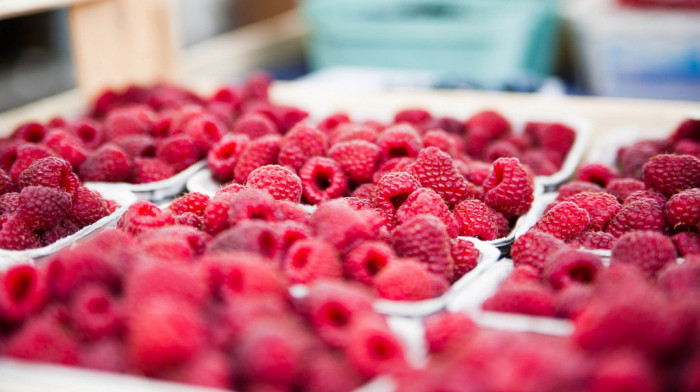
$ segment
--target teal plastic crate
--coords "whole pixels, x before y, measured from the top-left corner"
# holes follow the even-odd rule
[[[505,83],[526,73],[549,74],[553,63],[557,27],[556,0],[304,0],[301,9],[310,27],[309,58],[311,67],[315,69],[331,66],[342,65],[428,70],[483,83]]]

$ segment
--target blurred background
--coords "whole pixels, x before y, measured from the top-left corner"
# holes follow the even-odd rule
[[[264,47],[266,39],[270,41],[270,51],[277,51],[274,43],[286,46],[286,56],[262,56],[260,61],[232,68],[231,80],[260,66],[280,79],[297,79],[313,83],[336,84],[342,88],[432,87],[439,88],[519,91],[543,94],[569,94],[700,101],[700,0],[173,0],[179,44],[185,55],[218,36],[257,26],[257,34],[238,36],[237,46],[245,46],[245,39],[255,40],[258,46]],[[41,13],[0,19],[0,111],[75,88],[75,83],[66,10],[60,9]],[[295,24],[302,45],[295,46],[278,37],[274,25],[265,33],[265,22],[284,15]]]

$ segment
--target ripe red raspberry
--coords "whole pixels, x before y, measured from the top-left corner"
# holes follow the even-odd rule
[[[594,290],[593,286],[584,284],[573,283],[555,293],[554,302],[556,310],[554,315],[557,317],[571,319],[575,319],[584,309],[591,300],[594,294]]]
[[[80,167],[79,172],[81,179],[85,181],[121,182],[127,180],[131,172],[131,163],[129,158],[125,152],[115,145],[108,144],[101,147],[90,155]]]
[[[375,143],[379,132],[373,127],[367,124],[349,123],[343,123],[329,133],[329,145],[333,145],[349,141],[360,140],[366,141],[376,145]]]
[[[380,298],[398,301],[418,301],[428,299],[435,296],[431,275],[425,267],[416,260],[410,259],[397,259],[383,268],[374,278],[374,285]]]
[[[267,165],[258,168],[251,172],[245,184],[253,188],[264,190],[271,194],[277,200],[286,200],[298,203],[301,201],[302,191],[302,185],[301,180],[293,171],[286,167],[277,165]]]
[[[394,123],[398,124],[404,122],[412,124],[417,126],[428,123],[433,118],[432,114],[428,111],[424,109],[414,108],[416,109],[405,109],[397,112],[394,117]]]
[[[228,193],[220,191],[210,200],[204,211],[203,220],[206,232],[211,235],[215,235],[229,227],[228,218],[229,210],[235,193]]]
[[[229,216],[228,223],[232,226],[241,221],[249,219],[258,219],[268,221],[275,221],[275,200],[269,193],[263,190],[248,188],[235,193],[230,199]]]
[[[479,157],[483,154],[487,145],[492,141],[508,135],[511,130],[511,126],[508,120],[495,111],[489,110],[485,110],[475,114],[463,125],[466,133],[465,140],[467,152],[470,156]]]
[[[215,238],[210,241],[207,247],[207,252],[212,253],[219,253],[233,251],[247,251],[257,253],[271,259],[275,260],[281,255],[281,241],[272,223],[258,220],[245,220],[238,223],[234,226],[227,230],[218,234]]]
[[[139,157],[144,156],[151,157],[155,156],[156,148],[156,143],[154,138],[150,136],[142,134],[127,135],[112,141],[123,150],[129,157]]]
[[[700,237],[697,233],[687,232],[682,232],[672,236],[671,239],[676,247],[679,255],[683,257],[693,254],[700,254]]]
[[[340,125],[345,123],[349,123],[350,119],[348,115],[344,113],[335,113],[328,116],[319,122],[318,126],[319,130],[323,131],[323,132],[327,133],[331,131]]]
[[[534,182],[531,174],[514,158],[500,158],[494,162],[493,170],[484,183],[484,202],[491,208],[508,216],[520,216],[527,212],[530,208],[534,199]]]
[[[429,188],[421,188],[413,192],[399,208],[396,212],[396,216],[398,223],[403,223],[416,216],[426,214],[437,217],[445,224],[449,237],[456,237],[460,231],[459,222],[451,212],[445,202],[436,192]]]
[[[353,210],[347,203],[342,200],[335,200],[323,203],[318,208],[311,216],[310,222],[315,231],[317,238],[325,240],[331,244],[342,253],[347,251],[365,240],[376,238],[377,234],[369,224],[367,217],[360,211]]]
[[[492,164],[476,160],[467,162],[460,160],[455,160],[455,167],[463,163],[463,168],[458,171],[469,181],[477,185],[481,186],[492,171]]]
[[[263,323],[259,322],[257,326],[242,336],[242,341],[237,349],[238,353],[241,373],[245,379],[265,385],[289,385],[298,379],[304,364],[304,341],[300,339],[299,332],[296,328],[292,328],[272,322]]]
[[[135,158],[133,162],[131,176],[131,182],[137,184],[154,182],[164,180],[171,177],[176,174],[172,167],[171,167],[166,163],[156,158]]]
[[[226,130],[226,128],[216,117],[206,114],[190,120],[184,127],[185,134],[191,138],[200,155],[204,155],[219,141]]]
[[[499,158],[516,157],[520,157],[521,154],[517,147],[510,142],[506,140],[500,140],[490,143],[486,149],[483,154],[484,159],[490,162],[494,161]]]
[[[660,233],[652,231],[635,231],[622,235],[616,242],[612,250],[611,257],[611,263],[629,263],[638,266],[650,276],[653,276],[667,264],[675,262],[677,256],[675,248],[672,241],[667,237]]]
[[[243,134],[248,136],[249,138],[254,139],[267,135],[278,133],[277,125],[268,117],[260,113],[254,112],[246,113],[236,120],[233,127],[232,132],[236,134]]]
[[[388,127],[379,134],[377,140],[377,144],[380,150],[383,160],[387,160],[391,158],[402,157],[415,157],[423,147],[422,141],[416,129],[412,126],[408,124],[399,124]]]
[[[292,283],[310,283],[317,280],[327,278],[334,279],[338,279],[342,277],[342,265],[339,258],[337,250],[330,244],[322,240],[314,239],[299,240],[290,248],[284,260],[284,269],[285,273]]]
[[[618,177],[616,171],[612,168],[606,165],[598,163],[587,163],[580,167],[577,173],[576,179],[596,184],[605,188],[610,181]]]
[[[328,152],[328,156],[338,162],[343,169],[351,183],[356,184],[360,184],[371,181],[374,171],[380,156],[380,151],[378,145],[362,140],[353,140],[333,145]]]
[[[299,176],[302,182],[304,198],[311,204],[317,204],[324,201],[341,197],[347,193],[348,189],[348,179],[340,165],[334,160],[330,158],[320,157],[314,157],[307,160],[299,171]]]
[[[558,191],[557,201],[562,201],[566,200],[570,197],[578,193],[587,192],[604,192],[603,188],[595,184],[578,180],[574,180],[561,186]]]
[[[693,188],[678,193],[669,198],[665,206],[665,213],[668,224],[673,230],[691,230],[697,228],[700,223],[700,188]]]
[[[230,388],[233,377],[229,362],[229,358],[219,351],[211,349],[206,349],[196,355],[177,370],[177,372],[162,376],[166,380],[178,383],[210,388],[223,389]]]
[[[74,194],[72,204],[68,213],[68,218],[72,221],[76,223],[81,227],[87,226],[110,214],[100,194],[81,186]]]
[[[516,239],[511,249],[511,256],[516,267],[520,265],[529,265],[541,271],[547,258],[547,257],[565,245],[564,242],[549,234],[538,230],[529,230],[527,233]]]
[[[282,297],[287,293],[288,282],[275,263],[265,257],[254,253],[241,251],[232,251],[219,254],[208,254],[203,257],[200,262],[204,269],[210,292],[216,297],[222,296],[228,299],[248,298],[263,295],[274,295]]]
[[[298,124],[291,129],[283,138],[280,144],[280,150],[277,161],[281,165],[290,167],[295,172],[299,170],[309,158],[323,155],[325,152],[327,141],[326,135],[317,129],[307,124]]]
[[[658,192],[653,191],[649,190],[641,190],[639,191],[635,191],[625,198],[624,204],[629,204],[636,201],[645,201],[655,203],[662,207],[666,204],[667,201],[665,196]]]
[[[423,136],[423,143],[425,147],[435,147],[453,156],[458,155],[459,149],[453,135],[452,135],[441,129],[434,129],[426,132]]]
[[[284,221],[300,223],[304,224],[308,224],[309,220],[309,212],[303,209],[300,204],[288,201],[280,200],[275,201],[275,210],[276,216],[275,220],[279,222],[284,222]]]
[[[667,291],[685,295],[685,292],[689,294],[694,290],[700,288],[700,257],[697,255],[692,255],[684,260],[682,264],[672,263],[668,264],[659,272],[657,281],[659,286]]]
[[[205,333],[203,320],[199,311],[186,302],[169,297],[161,296],[144,300],[142,304],[131,311],[127,326],[129,333],[127,343],[127,351],[130,363],[140,372],[146,375],[154,375],[184,363],[193,357],[205,345]]]
[[[466,343],[473,339],[479,328],[470,317],[463,313],[448,313],[444,312],[428,317],[425,321],[425,332],[424,336],[427,343],[429,353],[433,354],[448,353],[448,354],[457,353],[462,350]]]
[[[75,294],[70,306],[71,317],[77,333],[82,337],[91,341],[115,335],[123,329],[124,316],[115,299],[102,285],[90,284],[83,287]]]
[[[591,284],[595,282],[598,273],[603,267],[600,257],[588,252],[572,249],[564,248],[550,255],[545,262],[542,275],[544,279],[548,281],[555,290],[559,290],[575,284]]]
[[[555,153],[559,160],[563,160],[566,156],[574,143],[576,138],[576,132],[568,126],[558,123],[528,123],[525,128],[525,134],[531,136],[535,147],[541,147],[543,150]]]
[[[8,340],[3,351],[3,355],[20,359],[66,365],[73,365],[77,364],[79,346],[75,339],[64,330],[58,322],[50,317],[43,316],[30,319]]]
[[[604,230],[606,225],[610,219],[620,211],[622,207],[615,197],[609,194],[597,192],[593,193],[583,192],[570,197],[568,201],[573,203],[587,212],[590,218],[590,224],[589,229],[595,231],[600,231]]]
[[[83,145],[81,141],[62,130],[54,130],[48,134],[45,141],[45,145],[62,158],[69,162],[71,166],[77,168],[82,164],[89,154],[89,152]]]
[[[373,201],[376,206],[393,216],[396,212],[412,193],[421,187],[419,183],[411,174],[404,172],[393,172],[386,174],[378,181],[373,193]]]
[[[439,218],[429,215],[420,215],[414,217],[398,226],[392,234],[392,244],[398,256],[409,258],[414,258],[423,263],[427,268],[431,272],[442,275],[447,278],[451,277],[453,260],[451,259],[449,238],[444,224]]]
[[[244,183],[250,173],[258,167],[276,163],[280,148],[281,136],[277,134],[271,134],[251,141],[240,154],[236,163],[234,171],[234,179],[240,183]]]
[[[29,228],[37,230],[48,229],[60,223],[67,214],[71,206],[71,196],[59,189],[40,186],[28,186],[21,191],[19,198],[19,205],[18,216]]]
[[[43,245],[48,245],[53,243],[61,239],[71,235],[79,231],[80,227],[75,223],[68,219],[65,219],[57,225],[40,233],[40,238]]]
[[[543,286],[539,285],[505,285],[500,287],[496,293],[485,301],[482,306],[484,310],[501,312],[518,313],[536,316],[553,316],[555,311],[553,294]]]
[[[103,143],[105,139],[104,128],[98,123],[87,118],[83,118],[78,120],[69,127],[68,131],[77,137],[88,149],[92,149],[96,148]]]
[[[371,377],[381,374],[387,374],[395,373],[402,370],[407,366],[403,347],[398,339],[389,329],[384,323],[377,321],[369,322],[358,322],[351,332],[345,350],[349,362],[363,375],[367,377]]]
[[[273,107],[273,119],[282,133],[287,132],[295,126],[300,123],[308,117],[309,113],[298,107],[292,106],[281,106],[277,105]]]
[[[700,159],[690,155],[659,155],[650,159],[642,168],[644,183],[649,187],[664,194],[666,197],[670,197],[676,193],[691,188],[700,188]]]
[[[674,132],[670,137],[670,139],[677,142],[683,140],[691,140],[695,141],[700,142],[700,120],[692,118],[685,120],[679,124]]]
[[[20,264],[9,268],[0,275],[0,319],[9,324],[17,322],[29,317],[41,310],[47,300],[48,294],[48,284],[44,270],[28,264]]]
[[[167,210],[162,211],[158,207],[147,201],[142,200],[135,203],[130,206],[118,222],[118,227],[126,232],[136,236],[147,230],[153,229],[174,224],[174,218],[171,212]]]
[[[212,148],[207,155],[207,162],[215,178],[224,181],[231,181],[234,177],[234,169],[238,161],[239,157],[249,144],[250,140],[246,135],[227,134],[216,144]]]
[[[565,241],[573,238],[588,228],[591,222],[591,218],[586,210],[577,206],[574,202],[566,201],[557,204],[544,214],[544,216],[535,224],[534,228],[552,235],[557,238]]]
[[[28,168],[31,164],[40,159],[53,156],[54,154],[48,149],[43,146],[31,144],[25,144],[17,146],[15,156],[12,160],[11,166],[9,173],[13,181],[17,183],[22,172]]]
[[[110,112],[104,122],[105,135],[111,140],[117,139],[128,135],[141,134],[150,134],[156,121],[156,117],[155,113],[141,106],[135,106],[131,107],[119,108]]]
[[[132,311],[144,305],[149,299],[162,298],[168,298],[193,307],[201,306],[207,298],[206,285],[203,275],[190,264],[180,263],[162,259],[150,259],[149,263],[142,263],[138,265],[131,271],[124,284],[124,296],[125,306]]]
[[[475,237],[484,240],[494,240],[498,238],[499,232],[496,221],[496,217],[493,210],[480,200],[474,199],[462,201],[455,207],[453,211],[460,228],[460,235],[464,236]]]
[[[655,202],[645,201],[638,201],[623,205],[625,206],[611,219],[605,231],[618,238],[625,233],[638,230],[646,230],[663,231],[665,224],[663,209]]]
[[[645,190],[645,186],[644,183],[638,180],[629,178],[612,179],[606,188],[607,192],[617,197],[617,198],[620,203],[624,203],[627,197],[636,192],[639,191]]]
[[[352,279],[368,285],[372,285],[375,276],[387,266],[396,257],[392,248],[384,242],[378,241],[367,241],[354,248],[345,255],[343,259],[343,264],[346,276]]]
[[[37,122],[30,122],[21,125],[16,128],[13,132],[11,137],[17,139],[27,142],[32,143],[41,143],[43,140],[47,132],[47,130],[45,126]]]
[[[642,179],[642,168],[644,164],[654,156],[662,152],[656,144],[645,141],[640,141],[630,146],[621,148],[618,152],[617,157],[617,162],[620,167],[621,174],[625,177],[630,177],[636,179]]]
[[[168,209],[176,215],[180,215],[187,212],[193,213],[197,216],[203,216],[210,199],[208,196],[197,192],[191,192],[177,198],[168,206]]]
[[[462,238],[450,239],[450,250],[452,258],[454,262],[453,275],[451,281],[454,282],[476,267],[480,253],[479,251],[472,242]]]
[[[62,159],[55,157],[47,157],[36,161],[23,171],[19,178],[19,185],[21,189],[30,186],[42,186],[60,189],[71,195],[74,194],[80,185],[79,178],[72,172],[72,168],[68,162]]]
[[[164,260],[189,262],[194,256],[202,254],[209,236],[193,227],[182,225],[174,225],[152,230],[141,235],[140,239],[141,245],[147,254]]]
[[[612,249],[613,245],[616,240],[614,236],[608,233],[602,232],[584,231],[572,239],[568,243],[569,245],[576,248],[593,249],[603,249],[608,250]]]
[[[561,165],[560,163],[555,161],[552,157],[548,156],[547,152],[540,150],[527,150],[519,156],[513,154],[512,156],[518,157],[523,164],[528,166],[535,175],[549,176],[557,172]]]
[[[435,147],[429,147],[420,151],[417,159],[410,171],[423,187],[431,188],[436,192],[446,201],[449,206],[453,206],[465,199],[470,198],[480,198],[481,192],[479,188],[469,182],[456,171],[452,158],[446,153],[441,151]]]
[[[313,233],[311,228],[308,224],[308,213],[305,222],[293,220],[282,220],[275,223],[275,228],[280,240],[281,248],[283,252],[286,252],[296,241],[313,237]]]
[[[157,151],[155,155],[160,160],[168,164],[177,172],[184,170],[199,160],[201,155],[198,150],[193,140],[186,134],[172,136],[161,141],[158,145]]]

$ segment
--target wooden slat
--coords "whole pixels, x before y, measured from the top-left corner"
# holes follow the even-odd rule
[[[0,20],[31,14],[38,13],[54,9],[71,6],[76,4],[93,2],[101,0],[0,0]]]

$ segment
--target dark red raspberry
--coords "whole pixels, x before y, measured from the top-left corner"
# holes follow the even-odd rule
[[[234,179],[240,183],[244,183],[250,173],[258,167],[276,163],[280,148],[281,136],[277,134],[271,134],[251,141],[243,151],[239,155],[234,171]]]
[[[356,184],[360,184],[371,181],[374,171],[380,156],[380,150],[375,144],[362,140],[353,140],[333,145],[328,152],[328,156],[338,162],[343,169],[351,183]]]
[[[606,187],[611,180],[619,177],[614,169],[606,165],[598,163],[587,163],[580,167],[577,173],[577,179],[583,181],[594,183],[602,187]]]
[[[61,327],[52,317],[43,316],[30,319],[8,340],[3,351],[3,355],[20,359],[60,364],[65,365],[75,365],[78,361],[78,353],[79,347],[78,342]]]
[[[700,257],[693,255],[685,259],[683,263],[679,264],[675,263],[669,263],[659,272],[657,281],[659,286],[670,292],[675,292],[681,294],[685,294],[700,288]]]
[[[675,248],[672,241],[667,237],[660,233],[652,231],[635,231],[623,235],[617,240],[612,250],[611,259],[611,263],[629,263],[638,266],[650,276],[654,275],[667,264],[675,262],[677,256]]]
[[[124,316],[119,305],[109,292],[102,285],[90,284],[81,288],[75,295],[71,302],[70,309],[71,317],[76,330],[79,335],[89,340],[95,340],[110,336],[114,336],[123,329]]]
[[[256,253],[275,260],[280,256],[282,247],[281,240],[278,235],[275,227],[269,222],[257,220],[246,220],[238,223],[234,226],[220,233],[208,243],[207,252],[212,253],[220,253],[234,251],[247,251]]]
[[[205,114],[189,121],[184,127],[185,134],[189,136],[193,141],[196,148],[202,156],[208,152],[221,138],[226,131],[226,127],[214,116]]]
[[[598,273],[603,267],[600,257],[588,252],[572,249],[568,249],[564,248],[550,255],[545,262],[542,275],[544,279],[548,281],[555,290],[559,290],[574,284],[591,284],[595,282]]]
[[[603,249],[608,250],[612,249],[613,245],[616,240],[615,236],[611,234],[603,232],[584,231],[572,239],[568,243],[569,245],[576,248],[593,249]]]
[[[367,241],[354,248],[344,256],[343,263],[345,275],[352,279],[368,285],[372,285],[374,277],[396,257],[392,248],[384,242],[378,241]]]
[[[248,188],[234,194],[230,199],[229,216],[229,224],[233,226],[241,221],[249,219],[258,219],[268,221],[274,221],[276,216],[275,201],[273,197],[267,192],[263,190]]]
[[[479,250],[475,246],[473,242],[462,238],[450,239],[450,250],[454,265],[452,281],[456,281],[477,266],[478,261],[480,254]]]
[[[636,179],[642,179],[642,167],[652,157],[662,152],[659,150],[658,146],[647,141],[640,141],[628,147],[624,147],[619,150],[617,156],[617,162],[620,167],[621,174],[625,177],[630,177]]]
[[[317,129],[306,124],[299,124],[295,126],[285,135],[280,144],[280,150],[277,161],[280,165],[287,166],[296,172],[300,169],[309,158],[323,155],[325,152],[327,141],[326,135]]]
[[[70,209],[68,213],[68,218],[82,227],[87,226],[110,214],[100,194],[95,191],[90,190],[84,187],[80,187],[75,193]]]
[[[317,204],[324,201],[341,197],[347,193],[348,189],[348,179],[340,165],[334,160],[330,158],[320,157],[313,157],[306,161],[299,172],[303,187],[303,194],[305,199],[312,204]]]
[[[595,184],[578,180],[574,180],[574,181],[564,184],[559,188],[558,192],[557,201],[565,201],[570,197],[576,194],[584,192],[604,192],[604,190],[599,186]]]
[[[412,193],[421,187],[419,183],[411,174],[404,172],[393,172],[386,174],[378,181],[373,193],[373,201],[377,208],[381,209],[393,216],[396,212]]]
[[[455,206],[453,211],[460,228],[460,235],[464,236],[475,237],[488,241],[498,239],[499,232],[496,221],[496,217],[493,210],[480,200],[473,199],[464,201]]]
[[[525,128],[525,134],[531,136],[535,147],[540,147],[544,150],[556,153],[559,160],[563,160],[566,156],[576,140],[576,133],[572,128],[560,123],[528,123]]]
[[[82,141],[86,148],[91,149],[96,148],[104,142],[105,136],[103,127],[98,123],[86,118],[81,118],[69,127],[69,131]]]
[[[530,208],[534,199],[534,183],[532,175],[514,158],[500,158],[494,162],[494,167],[492,172],[484,183],[484,200],[487,205],[497,211],[509,216],[520,216],[527,212]]]
[[[700,158],[700,143],[695,141],[687,140],[681,140],[674,145],[673,152],[674,154],[683,155],[692,155]]]
[[[638,180],[629,178],[622,178],[618,179],[614,179],[609,182],[605,190],[616,197],[620,203],[624,203],[627,197],[636,192],[641,191],[646,189],[644,183]]]
[[[385,267],[375,276],[374,285],[380,298],[398,301],[418,301],[428,299],[435,296],[431,275],[424,265],[413,259],[397,259]]]
[[[208,196],[197,192],[191,192],[177,198],[169,205],[168,209],[172,211],[176,215],[180,215],[186,212],[191,212],[198,216],[203,216],[210,199]]]
[[[690,155],[659,155],[650,159],[642,168],[644,183],[649,187],[664,194],[666,197],[670,197],[676,193],[691,188],[696,188],[700,187],[700,159]]]
[[[527,233],[516,239],[511,249],[511,256],[516,267],[520,265],[529,265],[541,271],[547,257],[565,245],[564,242],[549,234],[536,230],[530,230]]]
[[[174,218],[171,212],[167,210],[161,210],[150,202],[141,200],[135,203],[130,206],[118,222],[118,227],[126,232],[136,236],[145,231],[165,226],[174,224]]]
[[[185,212],[174,216],[175,222],[177,225],[181,225],[188,226],[204,231],[205,229],[204,222],[202,216],[199,216],[191,212]]]
[[[544,214],[544,216],[535,224],[534,228],[552,235],[557,238],[565,241],[573,238],[588,228],[591,222],[591,218],[586,210],[577,206],[574,202],[566,201],[557,204]]]
[[[131,163],[129,158],[125,152],[115,145],[108,144],[101,147],[90,155],[80,167],[79,172],[81,179],[85,181],[121,182],[127,180],[131,173]]]
[[[482,306],[483,310],[512,313],[518,313],[536,316],[553,316],[555,311],[553,294],[543,286],[539,285],[505,285],[500,287],[496,293],[485,301]]]
[[[246,135],[227,134],[216,144],[212,148],[207,155],[207,162],[214,176],[221,181],[231,181],[234,177],[234,169],[238,161],[239,157],[249,144],[250,140]]]
[[[43,231],[40,235],[41,240],[43,245],[49,245],[61,239],[69,236],[79,231],[80,227],[75,223],[68,219],[65,219],[57,225],[47,230]]]
[[[188,135],[176,135],[162,140],[158,145],[157,151],[155,155],[160,160],[168,164],[177,172],[184,170],[199,160],[201,155],[196,146],[194,141]]]
[[[672,236],[671,239],[676,247],[679,255],[683,257],[693,254],[700,254],[700,237],[697,233],[687,232],[682,232]]]
[[[141,156],[151,157],[155,156],[156,150],[156,142],[153,137],[143,134],[135,134],[122,137],[113,141],[118,146],[130,157],[143,157]]]
[[[245,184],[253,188],[264,190],[271,194],[277,200],[286,200],[298,203],[301,201],[302,191],[302,184],[301,180],[293,171],[286,167],[277,165],[267,165],[258,168],[251,172]]]
[[[229,227],[228,219],[229,211],[235,193],[228,193],[219,191],[210,201],[204,210],[203,221],[206,232],[211,235],[215,235]]]
[[[77,168],[82,164],[89,154],[89,151],[83,145],[81,141],[62,130],[54,130],[49,133],[45,141],[45,145],[53,151],[59,156],[69,162],[71,166]]]
[[[485,160],[491,162],[492,162],[499,158],[515,157],[519,157],[521,155],[519,149],[510,142],[506,140],[498,140],[490,144],[486,149],[483,154]]]
[[[692,118],[684,120],[681,124],[679,124],[674,132],[669,138],[677,142],[683,140],[692,140],[700,143],[700,120]]]
[[[342,277],[343,268],[339,258],[337,250],[330,244],[322,240],[314,239],[307,239],[298,241],[290,248],[285,257],[283,265],[285,273],[292,283],[310,283],[317,280],[326,278],[333,279]]]
[[[622,207],[616,198],[612,195],[599,192],[592,193],[588,192],[582,192],[570,197],[567,201],[572,202],[587,212],[590,218],[590,224],[589,229],[595,231],[600,231],[604,230],[606,225],[610,219],[620,211]]]
[[[392,234],[392,244],[398,256],[409,258],[414,258],[424,263],[428,270],[434,273],[442,275],[448,278],[451,277],[453,263],[450,252],[450,238],[447,234],[446,227],[439,218],[429,215],[421,215],[414,217],[398,226]]]
[[[617,237],[619,237],[625,233],[638,230],[646,230],[663,231],[665,224],[663,209],[655,202],[645,201],[638,201],[623,205],[625,206],[611,219],[605,231]]]
[[[131,182],[137,184],[154,182],[164,180],[171,177],[176,174],[173,168],[166,163],[156,158],[135,158],[133,162],[131,176]]]
[[[658,192],[653,191],[649,190],[642,190],[640,191],[635,191],[625,198],[624,204],[629,204],[636,201],[643,201],[655,203],[662,207],[666,204],[667,201],[665,196]]]
[[[408,124],[398,124],[387,128],[378,135],[377,144],[380,149],[381,155],[384,160],[399,157],[415,157],[423,147],[422,141],[416,129],[412,126]]]
[[[45,126],[37,122],[31,122],[20,125],[13,132],[11,138],[19,139],[25,142],[34,143],[40,143],[44,140],[47,130]]]
[[[361,213],[365,211],[356,211],[349,206],[344,200],[335,200],[323,203],[318,208],[311,216],[310,222],[315,231],[317,237],[330,243],[342,253],[346,252],[364,240],[377,238],[377,234],[370,225],[366,216]]]
[[[68,162],[62,159],[55,157],[46,157],[38,160],[31,164],[19,177],[19,185],[21,189],[30,186],[42,186],[60,189],[71,195],[74,194],[80,185],[79,178],[72,172],[72,168]]]
[[[48,284],[44,270],[28,264],[20,264],[9,268],[0,275],[0,319],[9,324],[23,320],[31,316],[42,309],[47,300],[48,294]]]
[[[111,141],[128,135],[141,134],[150,134],[154,126],[156,119],[155,113],[143,107],[137,106],[122,108],[116,109],[110,112],[104,122],[105,134]]]
[[[15,185],[10,177],[4,170],[0,169],[0,196],[10,192],[14,192],[16,190],[16,186]]]
[[[40,159],[55,155],[51,151],[43,146],[31,144],[24,144],[17,147],[16,152],[16,156],[13,160],[9,173],[14,182],[17,183],[22,172],[28,168],[31,164]]]
[[[508,135],[511,130],[511,126],[508,120],[495,111],[487,110],[475,114],[463,125],[466,133],[465,138],[467,153],[472,156],[479,157],[483,154],[487,145],[492,141]]]
[[[469,182],[456,171],[452,158],[448,154],[435,147],[429,147],[420,151],[417,159],[410,171],[423,187],[431,188],[436,192],[446,201],[449,206],[453,206],[465,199],[470,198],[480,198],[481,192],[479,188]]]
[[[665,206],[665,214],[668,225],[674,230],[691,230],[697,228],[700,223],[700,188],[693,188],[677,193],[669,198]]]
[[[28,186],[21,191],[20,195],[18,216],[29,228],[37,230],[48,229],[60,223],[68,213],[71,206],[71,199],[69,194],[58,189],[41,186]]]
[[[252,139],[271,134],[277,134],[278,132],[277,126],[270,118],[260,113],[252,112],[243,114],[235,123],[232,130],[233,133],[246,135]]]
[[[545,151],[539,150],[527,150],[518,157],[522,163],[530,168],[535,175],[548,176],[556,173],[561,165],[557,162],[553,162],[553,160]]]
[[[403,223],[416,216],[426,214],[437,217],[442,220],[446,227],[450,237],[456,237],[460,232],[459,222],[451,212],[445,202],[436,192],[429,188],[420,188],[411,194],[396,212],[396,216],[398,223]]]

